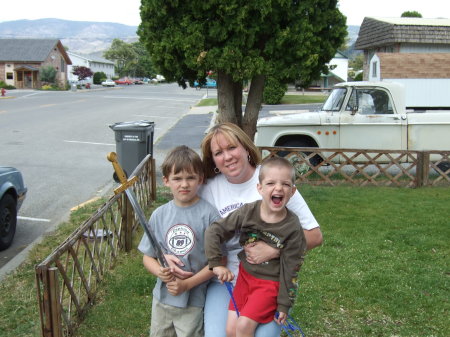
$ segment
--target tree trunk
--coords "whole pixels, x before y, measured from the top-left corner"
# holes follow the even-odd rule
[[[265,79],[265,75],[257,75],[252,78],[247,101],[245,112],[243,119],[242,128],[245,133],[253,140],[256,132],[256,125],[259,114],[262,104],[263,94]]]
[[[219,71],[218,74],[218,109],[219,113],[218,118],[218,122],[230,122],[235,124],[242,128],[244,132],[248,134],[251,139],[253,139],[256,132],[256,124],[262,103],[264,85],[265,79],[265,75],[257,75],[252,79],[249,91],[248,98],[245,110],[245,114],[242,113],[242,93],[243,85],[242,81],[236,82],[233,81],[231,76]]]
[[[234,82],[231,76],[223,72],[219,71],[217,80],[218,86],[218,112],[219,110],[218,122],[230,122],[241,126],[242,122],[242,83]]]

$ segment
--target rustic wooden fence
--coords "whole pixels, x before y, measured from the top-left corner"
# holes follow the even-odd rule
[[[76,327],[84,317],[88,309],[94,302],[99,285],[108,271],[113,268],[117,257],[123,251],[130,251],[133,233],[139,225],[136,219],[133,209],[123,192],[112,197],[102,206],[84,223],[80,226],[42,262],[36,266],[36,281],[42,331],[42,337],[57,337],[73,335]],[[132,174],[138,176],[138,180],[132,187],[142,208],[147,210],[156,196],[155,161],[149,154],[139,165]]]
[[[450,186],[450,151],[405,151],[353,149],[300,148],[260,147],[263,156],[281,155],[287,157],[294,165],[297,171],[297,183],[304,183],[316,185],[333,185],[348,184],[362,186],[370,185],[379,186],[402,186],[411,187],[434,186]],[[318,164],[320,158],[324,159]]]

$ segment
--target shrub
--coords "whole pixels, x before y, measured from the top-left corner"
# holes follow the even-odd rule
[[[55,68],[51,66],[45,66],[47,67],[42,67],[39,72],[40,76],[40,80],[43,82],[50,83],[55,83],[56,75],[57,72]]]
[[[9,90],[12,89],[16,89],[16,87],[12,85],[7,84],[3,81],[0,81],[0,88],[9,89]]]
[[[264,90],[263,95],[263,99],[264,103],[269,104],[279,104],[281,101],[287,90],[287,84],[283,83],[282,83],[277,79],[273,77],[269,77],[266,81]]]
[[[107,77],[105,73],[103,72],[95,72],[93,78],[93,83],[96,84],[101,84]]]

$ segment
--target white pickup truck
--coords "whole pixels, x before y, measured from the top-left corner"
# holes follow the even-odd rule
[[[277,116],[262,118],[258,121],[255,142],[257,146],[300,147],[311,147],[341,149],[416,150],[450,150],[450,107],[430,110],[423,107],[418,110],[405,106],[405,93],[403,85],[397,83],[381,82],[346,82],[335,86],[320,111],[312,112],[293,111],[288,114],[281,112]],[[364,157],[360,155],[359,160],[364,162]],[[321,161],[315,155],[316,161]],[[342,156],[336,156],[337,161]]]

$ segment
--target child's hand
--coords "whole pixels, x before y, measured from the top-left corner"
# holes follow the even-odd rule
[[[234,274],[227,268],[223,266],[218,266],[213,268],[213,272],[217,277],[219,281],[223,284],[225,282],[231,282],[234,278]]]
[[[168,268],[160,267],[157,277],[161,279],[162,282],[167,283],[171,281],[175,280],[175,278],[170,269],[171,268]]]
[[[190,277],[194,275],[194,273],[182,270],[179,266],[184,266],[184,265],[180,259],[173,255],[164,255],[168,263],[170,268],[173,275],[180,279],[185,279]]]
[[[288,316],[287,313],[281,312],[279,312],[278,315],[278,317],[275,316],[274,320],[280,325],[284,324],[285,323]]]
[[[184,292],[188,290],[187,287],[187,286],[184,281],[177,278],[175,278],[175,279],[171,281],[166,283],[166,287],[167,287],[169,293],[174,296],[177,296]]]

